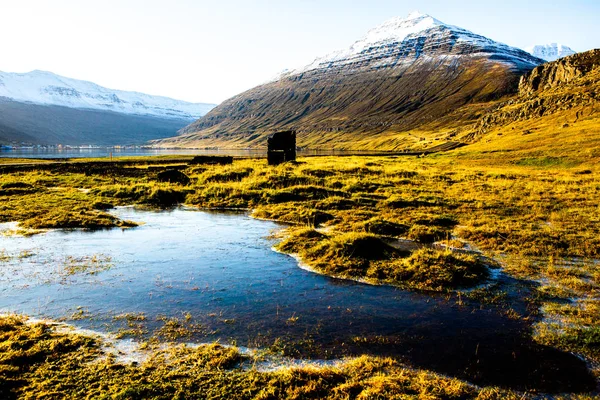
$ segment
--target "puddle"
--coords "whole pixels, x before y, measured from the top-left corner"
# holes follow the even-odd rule
[[[271,234],[282,226],[272,222],[255,220],[242,213],[216,213],[183,209],[158,212],[120,208],[113,211],[120,219],[145,223],[137,228],[94,231],[52,231],[31,237],[10,236],[0,237],[0,251],[9,256],[0,263],[0,313],[23,313],[34,317],[66,321],[81,328],[112,333],[131,327],[126,318],[113,318],[121,314],[143,315],[143,337],[162,332],[169,318],[177,317],[176,326],[191,327],[180,340],[189,343],[204,343],[216,340],[252,348],[269,346],[281,339],[288,343],[287,352],[296,357],[320,359],[345,357],[364,353],[396,356],[414,365],[469,379],[475,382],[553,390],[589,385],[585,363],[571,355],[536,345],[523,338],[530,328],[492,308],[464,300],[460,306],[452,296],[412,292],[388,286],[374,286],[322,276],[300,268],[294,258],[271,250],[275,242]]]

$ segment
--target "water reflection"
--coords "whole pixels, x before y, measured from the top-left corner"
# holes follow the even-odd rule
[[[114,229],[94,232],[56,231],[31,237],[5,237],[0,239],[0,251],[6,251],[0,274],[0,310],[56,319],[65,318],[82,327],[112,331],[127,327],[127,321],[112,318],[125,313],[146,316],[143,326],[149,336],[162,331],[166,319],[175,317],[190,329],[185,341],[232,341],[249,347],[270,346],[284,338],[287,354],[305,357],[334,357],[365,353],[397,356],[415,365],[480,382],[552,390],[589,388],[593,382],[583,362],[571,355],[533,344],[528,338],[528,326],[505,316],[492,307],[466,301],[460,304],[452,297],[404,291],[390,287],[378,287],[328,278],[298,268],[294,259],[270,250],[274,243],[269,234],[280,227],[276,223],[254,220],[240,213],[212,213],[179,209],[166,212],[139,211],[132,208],[120,208],[115,213],[121,218],[146,223],[138,228],[126,230]]]
[[[0,158],[71,158],[106,158],[112,156],[117,157],[140,156],[149,156],[172,155],[176,156],[197,155],[225,155],[237,157],[266,157],[266,149],[163,149],[141,148],[66,148],[62,149],[52,148],[24,148],[14,149],[0,148]],[[366,154],[365,152],[334,150],[298,150],[298,156],[335,155],[343,155]],[[377,154],[369,151],[368,154]],[[388,154],[384,152],[380,154]]]

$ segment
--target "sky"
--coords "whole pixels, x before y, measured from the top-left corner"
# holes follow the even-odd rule
[[[524,48],[531,45],[558,42],[582,51],[600,47],[600,0],[505,0],[501,1],[467,0],[463,1],[431,0],[410,1],[392,0],[156,0],[0,0],[0,72],[28,72],[36,69],[49,71],[68,77],[90,81],[112,89],[130,90],[195,102],[217,103],[271,79],[281,71],[309,64],[317,57],[348,47],[372,28],[393,17],[407,15],[412,11],[418,10],[449,24],[458,26],[512,46]]]

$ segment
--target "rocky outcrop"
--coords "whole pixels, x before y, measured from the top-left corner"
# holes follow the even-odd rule
[[[600,66],[600,49],[596,49],[588,52],[577,54],[538,66],[520,79],[519,88],[519,92],[520,96],[526,96],[567,84],[584,76]]]
[[[476,124],[473,133],[467,138],[474,140],[498,126],[503,126],[515,122],[548,116],[554,114],[571,110],[573,115],[571,122],[577,122],[580,118],[587,117],[597,114],[600,110],[600,49],[565,57],[556,61],[538,66],[520,79],[518,96],[498,105],[492,110],[484,115]]]

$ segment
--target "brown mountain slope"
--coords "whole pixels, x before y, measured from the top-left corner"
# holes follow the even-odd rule
[[[352,147],[353,143],[373,139],[382,132],[398,132],[409,131],[436,120],[468,103],[486,102],[492,98],[515,92],[519,76],[507,67],[482,60],[471,60],[454,66],[442,63],[416,62],[400,73],[384,75],[378,72],[351,77],[314,79],[306,78],[287,79],[253,89],[224,103],[204,118],[181,131],[182,135],[175,139],[173,143],[188,144],[203,143],[207,145],[222,144],[245,147],[264,144],[266,135],[276,130],[295,129],[299,130],[299,143],[337,147]],[[460,122],[465,125],[472,124],[478,115],[462,115]]]
[[[483,104],[516,93],[520,76],[541,62],[528,54],[425,16],[435,22],[429,28],[400,40],[372,43],[360,52],[346,57],[326,60],[313,68],[284,76],[278,80],[257,87],[226,101],[201,119],[181,131],[178,137],[157,142],[161,146],[201,147],[208,146],[235,147],[256,147],[265,145],[266,136],[276,130],[297,129],[299,146],[344,149],[375,149],[390,150],[413,147],[424,141],[425,137],[433,139],[456,134],[456,128],[471,127],[481,115]],[[401,24],[414,22],[402,20]]]

